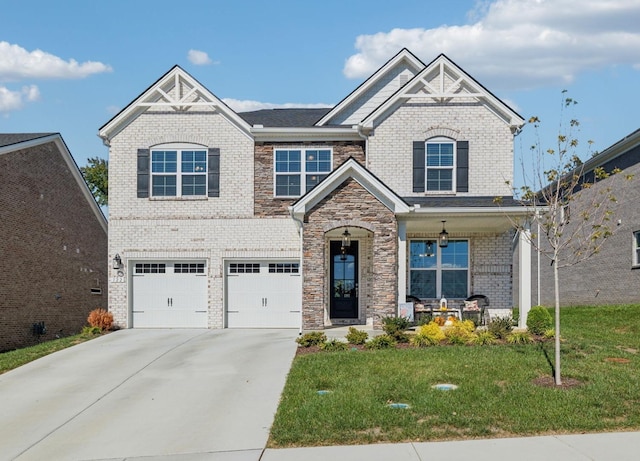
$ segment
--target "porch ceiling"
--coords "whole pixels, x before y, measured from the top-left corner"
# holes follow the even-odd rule
[[[399,219],[406,222],[406,231],[409,233],[437,233],[441,232],[443,226],[442,221],[446,219],[445,228],[450,234],[485,233],[502,233],[514,228],[513,224],[505,212],[493,209],[489,211],[479,211],[453,210],[449,209],[439,211],[431,210],[427,213],[423,213],[417,212]],[[513,219],[521,219],[524,215],[520,208],[517,213],[511,215]]]

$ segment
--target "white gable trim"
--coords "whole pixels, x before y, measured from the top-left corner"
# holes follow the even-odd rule
[[[250,126],[228,106],[179,66],[175,66],[102,127],[99,131],[99,135],[107,146],[112,138],[140,115],[152,107],[161,107],[178,112],[184,112],[194,107],[206,107],[216,111],[228,120],[250,139],[253,139],[250,132]],[[178,89],[177,94],[171,95],[170,93],[174,88]]]
[[[363,94],[376,84],[389,70],[394,68],[398,63],[405,61],[417,71],[424,68],[424,64],[418,58],[405,48],[404,48],[392,58],[364,82],[355,90],[338,104],[321,119],[316,123],[316,127],[325,125],[333,118],[357,100]]]
[[[317,186],[294,203],[289,209],[293,216],[300,219],[330,193],[343,183],[349,178],[353,178],[356,181],[384,205],[396,214],[405,214],[414,210],[396,194],[354,159],[350,158],[338,168],[335,170]]]
[[[102,228],[107,234],[107,221],[102,211],[95,200],[77,165],[60,134],[56,133],[50,135],[5,146],[0,148],[0,155],[31,148],[51,142],[53,142],[58,150],[61,154],[69,170],[80,188],[81,192],[84,196]]]
[[[440,103],[444,103],[463,98],[467,99],[472,98],[482,103],[506,123],[514,129],[521,127],[524,123],[524,119],[499,99],[492,94],[443,54],[441,54],[404,86],[363,120],[362,125],[366,128],[372,128],[376,120],[387,111],[392,110],[398,105],[410,100],[430,100]],[[439,74],[435,85],[429,82],[430,78],[435,73]],[[451,84],[447,84],[446,75],[456,79]]]

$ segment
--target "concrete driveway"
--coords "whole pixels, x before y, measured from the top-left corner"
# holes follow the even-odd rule
[[[43,358],[0,376],[0,458],[23,460],[72,460],[129,459],[137,457],[160,457],[164,460],[258,460],[267,440],[269,431],[296,347],[296,330],[122,330]]]

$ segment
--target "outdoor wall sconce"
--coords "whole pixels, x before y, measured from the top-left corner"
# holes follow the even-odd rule
[[[445,224],[446,220],[442,220],[443,226],[443,230],[440,232],[439,237],[439,247],[444,248],[448,246],[449,239],[448,237],[448,233],[445,229]]]
[[[122,262],[121,258],[119,254],[116,254],[113,259],[113,269],[117,270],[122,268]]]
[[[345,229],[345,230],[342,234],[341,256],[341,260],[346,260],[346,250],[350,247],[351,243],[351,235],[348,230],[349,229]]]

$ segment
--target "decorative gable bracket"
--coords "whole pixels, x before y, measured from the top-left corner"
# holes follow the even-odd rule
[[[236,113],[179,66],[175,66],[159,79],[137,98],[128,105],[99,130],[99,135],[108,146],[111,139],[140,115],[149,110],[166,108],[178,112],[187,112],[193,108],[207,108],[227,119],[249,138],[253,139],[250,126]]]
[[[366,128],[372,128],[376,119],[388,111],[407,101],[431,101],[435,103],[442,104],[459,101],[479,102],[485,106],[512,127],[521,127],[524,123],[524,119],[470,76],[444,55],[440,55],[405,85],[363,120],[362,125]]]

